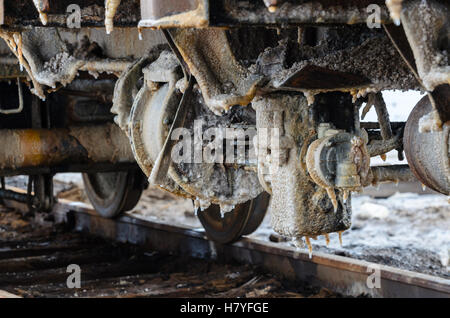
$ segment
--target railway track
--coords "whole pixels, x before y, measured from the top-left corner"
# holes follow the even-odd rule
[[[57,239],[43,246],[23,246],[18,242],[13,243],[19,248],[11,247],[0,250],[0,266],[0,272],[16,273],[7,275],[1,274],[0,289],[14,293],[21,284],[28,286],[34,279],[45,282],[45,288],[41,284],[35,289],[19,290],[20,296],[93,296],[120,297],[158,296],[162,297],[199,295],[222,296],[308,296],[321,294],[334,295],[384,297],[450,297],[450,280],[340,256],[316,252],[310,260],[307,252],[275,243],[246,238],[231,245],[216,244],[208,240],[202,230],[159,222],[128,215],[113,220],[101,218],[86,204],[61,200],[53,210],[55,222],[75,231],[63,234],[69,236],[80,232],[89,234],[87,241]],[[188,264],[186,257],[194,262],[193,268],[205,269],[204,260],[209,264],[240,264],[235,268],[223,268],[212,272],[211,277],[197,272],[178,273],[178,281],[162,284],[155,283],[162,277],[156,270],[172,263],[177,270]],[[67,275],[61,265],[82,263],[88,283],[81,292],[51,285]],[[229,281],[216,291],[208,282],[234,276],[238,273],[250,273],[241,280]],[[309,291],[280,288],[288,281],[298,286],[308,286]],[[255,271],[245,266],[251,266],[266,273],[275,274],[280,280],[271,277],[255,275]],[[377,274],[381,288],[367,282]],[[184,286],[184,281],[197,281],[193,286]],[[29,274],[29,270],[40,270],[35,276]],[[169,268],[165,275],[175,274]],[[248,289],[240,287],[248,283]],[[127,277],[121,280],[116,277]]]
[[[175,255],[165,252],[151,251],[141,246],[121,243],[68,230],[64,224],[55,225],[50,223],[38,225],[17,211],[0,207],[0,298],[15,298],[19,297],[34,298],[118,297],[122,298],[153,297],[260,297],[269,296],[273,297],[328,297],[337,295],[325,289],[317,288],[305,288],[293,285],[250,265],[231,263],[226,264],[211,260]],[[67,281],[70,274],[67,270],[69,264],[77,264],[80,268],[81,288],[69,288]]]

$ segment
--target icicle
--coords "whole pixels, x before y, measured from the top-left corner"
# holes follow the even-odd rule
[[[342,231],[339,231],[338,233],[339,237],[339,241],[341,248],[343,244],[342,237]]]
[[[309,91],[305,91],[307,92],[304,92],[304,94],[307,99],[308,106],[310,106],[314,104],[315,100],[315,94]]]
[[[327,188],[326,189],[327,193],[329,197],[332,202],[334,208],[334,212],[337,212],[338,206],[338,204],[335,192],[333,188],[329,187]]]
[[[277,7],[277,1],[271,0],[264,0],[264,4],[265,4],[267,8],[270,13],[274,13],[276,12],[278,8]]]
[[[198,198],[195,200],[198,201],[198,205],[199,205],[201,211],[203,211],[207,209],[211,205],[211,201],[210,203],[209,201]]]
[[[305,240],[308,248],[309,253],[309,257],[311,260],[312,256],[312,247],[309,237],[305,236]]]
[[[143,40],[142,28],[138,27],[138,36],[139,40]]]
[[[195,216],[198,216],[198,212],[200,205],[199,201],[197,200],[192,201],[194,202],[194,212]]]
[[[347,202],[350,192],[349,190],[344,190],[343,193],[343,199],[344,203],[348,203]]]
[[[422,133],[439,131],[443,128],[442,127],[443,124],[437,111],[433,110],[419,119],[419,132]]]
[[[302,237],[293,237],[292,240],[292,242],[297,249],[304,248],[305,246],[304,242],[303,241]]]
[[[42,11],[45,10],[44,0],[33,0],[33,2],[35,6],[38,11],[41,23],[44,25],[47,25],[48,21],[48,19],[47,14]]]
[[[387,158],[386,154],[382,154],[381,153],[380,158],[385,162]]]
[[[329,236],[330,235],[326,234],[325,233],[324,238],[325,236],[326,246],[328,246],[330,242]]]
[[[41,100],[45,100],[44,92],[40,84],[33,75],[33,73],[28,63],[24,58],[22,52],[22,37],[21,33],[17,32],[8,32],[0,29],[0,37],[3,39],[10,49],[18,59],[19,62],[27,72],[29,77],[32,82],[34,87],[31,90],[32,93],[38,96]]]
[[[14,44],[15,48],[14,48],[17,53],[19,61],[19,62],[23,67],[24,61],[22,49],[22,37],[21,33],[15,33],[13,34]]]
[[[235,206],[233,205],[224,204],[220,204],[220,209],[221,217],[224,218],[226,213],[228,213],[234,210]]]
[[[399,26],[400,24],[400,16],[402,8],[402,4],[403,0],[386,0],[386,6],[388,7],[390,14],[390,16],[396,25]]]
[[[355,103],[357,100],[357,90],[353,89],[354,90],[350,90],[350,93],[352,97],[352,103]]]
[[[421,186],[422,184],[422,189],[425,193],[426,190],[426,187],[422,182]]]
[[[275,6],[270,6],[269,5],[268,10],[270,13],[275,13],[277,11],[277,7]]]
[[[106,33],[109,34],[113,31],[114,25],[114,17],[117,9],[120,4],[121,0],[105,0],[105,21]]]
[[[368,102],[363,109],[362,113],[361,114],[361,118],[363,121],[365,117],[370,110],[373,105],[373,103],[370,103]]]

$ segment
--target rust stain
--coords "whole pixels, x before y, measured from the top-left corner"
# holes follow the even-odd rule
[[[23,162],[25,166],[38,166],[44,161],[44,157],[42,151],[42,145],[40,132],[35,130],[25,130],[20,132],[19,137],[20,135],[20,147],[24,155]]]

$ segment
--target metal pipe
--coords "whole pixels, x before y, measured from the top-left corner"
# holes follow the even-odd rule
[[[131,163],[135,162],[127,136],[115,124],[107,123],[109,124],[98,126],[89,126],[73,127],[61,129],[48,129],[0,130],[0,170],[16,170],[29,167],[48,167],[67,164],[112,163]]]
[[[12,190],[0,189],[0,198],[6,200],[10,200],[19,202],[24,203],[28,203],[31,201],[32,204],[36,204],[39,202],[38,201],[37,197],[33,196],[29,196],[26,194],[13,191]]]
[[[400,133],[387,140],[370,140],[368,146],[367,144],[367,149],[371,158],[379,155],[382,155],[392,150],[397,148],[402,147],[403,143]]]
[[[380,129],[380,124],[377,122],[360,122],[361,128],[363,128],[367,130]],[[406,123],[404,122],[390,122],[391,129],[394,130],[394,131],[404,127]]]
[[[372,103],[374,106],[376,111],[381,133],[383,140],[387,140],[392,139],[393,135],[389,118],[389,116],[386,105],[383,98],[381,93],[374,93],[369,95],[369,99],[368,103]]]
[[[13,109],[4,109],[0,108],[0,113],[6,115],[10,114],[14,114],[21,113],[24,107],[23,94],[21,82],[19,76],[17,79],[18,93],[19,103],[18,107],[17,107]]]
[[[371,174],[370,183],[375,186],[377,183],[386,182],[413,182],[418,180],[411,171],[408,165],[392,165],[390,166],[377,166],[371,167]]]

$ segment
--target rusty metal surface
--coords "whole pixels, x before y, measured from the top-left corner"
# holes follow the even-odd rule
[[[139,27],[162,27],[166,28],[173,27],[204,27],[208,25],[209,19],[209,1],[203,0],[190,0],[184,1],[168,0],[141,0],[141,20],[139,23]]]
[[[371,167],[370,183],[373,185],[377,185],[378,183],[387,182],[392,182],[396,183],[403,182],[413,182],[418,181],[414,175],[411,171],[408,165],[390,165],[388,166],[377,166]]]
[[[429,91],[429,98],[433,107],[437,112],[436,124],[440,130],[442,124],[450,120],[449,93],[449,69],[448,60],[449,30],[450,26],[447,19],[450,8],[447,3],[432,0],[427,2],[421,2],[414,0],[406,3],[403,11],[401,4],[397,19],[400,19],[400,11],[403,27],[398,27],[391,25],[383,25],[384,29],[394,45],[424,90]]]
[[[280,87],[285,88],[314,89],[332,89],[363,86],[372,83],[363,76],[357,75],[350,73],[336,71],[322,67],[313,65],[308,65],[293,74],[282,83],[281,82]]]
[[[299,95],[272,94],[256,98],[252,105],[256,112],[257,129],[265,134],[259,134],[256,143],[258,158],[258,176],[261,184],[266,184],[270,189],[272,196],[270,206],[272,228],[281,235],[294,238],[301,245],[303,238],[308,242],[309,238],[334,232],[344,231],[351,226],[351,202],[344,196],[344,191],[335,191],[334,186],[318,182],[312,175],[308,162],[310,158],[307,154],[317,138],[316,131],[320,129],[319,122],[310,112],[319,110],[319,106],[309,107],[305,96]],[[339,100],[332,97],[327,100],[323,98],[325,106],[331,100],[342,109],[349,105],[350,99]],[[274,143],[274,135],[281,140]],[[320,109],[324,115],[328,110]]]
[[[149,249],[174,253],[178,255],[187,255],[200,258],[228,260],[260,266],[266,270],[279,274],[288,279],[306,283],[315,286],[321,286],[346,295],[360,295],[364,294],[376,297],[450,297],[450,281],[445,279],[384,266],[339,256],[317,253],[310,260],[307,252],[297,250],[293,248],[247,238],[231,245],[223,245],[214,243],[207,240],[203,232],[195,229],[150,221],[129,216],[125,216],[115,220],[103,219],[97,216],[94,211],[78,203],[61,202],[57,206],[55,217],[72,223],[77,231],[83,231],[110,239],[136,244]],[[381,277],[381,288],[369,289],[366,284],[370,266],[379,266]]]
[[[225,30],[211,28],[199,30],[190,29],[182,30],[179,29],[173,32],[173,40],[183,58],[188,66],[189,70],[195,78],[202,92],[206,104],[215,114],[219,115],[224,111],[228,110],[235,105],[240,105],[244,106],[248,105],[256,94],[257,86],[261,80],[260,74],[252,74],[236,60],[227,37]]]
[[[278,1],[267,7],[264,1],[232,0],[190,0],[186,1],[164,0],[122,0],[114,15],[114,25],[135,27],[141,18],[140,27],[176,27],[234,26],[246,24],[262,24],[295,25],[309,23],[365,23],[368,16],[367,6],[371,4],[377,4],[381,6],[381,14],[382,22],[390,22],[389,14],[383,0],[356,0],[350,1],[344,0],[334,1],[326,0],[304,1],[300,3],[292,0]],[[66,22],[71,12],[67,12],[68,6],[72,4],[78,5],[81,9],[81,26],[98,26],[103,27],[105,23],[105,0],[35,0],[35,6],[28,1],[22,0],[20,1],[6,1],[5,6],[5,22],[8,26],[21,27],[26,25],[41,26],[44,21],[46,25],[66,27]]]
[[[112,124],[107,124],[102,126],[97,126],[73,127],[66,129],[41,129],[7,130],[5,129],[0,131],[0,143],[4,146],[0,152],[0,169],[18,169],[26,167],[53,166],[52,165],[91,163],[103,163],[135,162],[126,136],[122,132],[119,127]]]
[[[168,15],[172,15],[177,14],[188,11],[195,10],[198,6],[200,1],[196,0],[187,0],[183,1],[171,0],[141,0],[141,14],[143,19],[149,18],[156,19],[161,18]]]
[[[402,59],[386,35],[380,32],[367,32],[368,28],[353,26],[347,26],[337,29],[327,29],[330,33],[324,36],[324,40],[312,45],[315,49],[326,50],[326,54],[322,56],[312,55],[308,52],[308,43],[298,44],[297,39],[290,38],[285,41],[279,41],[277,45],[266,49],[258,56],[256,64],[256,73],[261,74],[270,79],[270,84],[265,86],[280,89],[288,89],[302,92],[310,98],[310,104],[314,101],[313,97],[324,92],[334,91],[349,92],[356,99],[370,92],[375,92],[387,89],[418,89],[420,86],[411,71]],[[341,47],[327,45],[332,38],[336,38],[336,43],[341,43]],[[291,58],[295,63],[288,62]]]
[[[11,45],[19,45],[21,49],[21,55],[13,50],[17,58],[20,59],[28,76],[32,79],[34,91],[39,97],[44,98],[46,94],[45,86],[49,86],[53,90],[71,83],[78,75],[79,71],[85,71],[94,77],[111,74],[118,76],[132,63],[133,59],[147,54],[149,48],[165,42],[158,31],[147,30],[141,34],[143,41],[139,41],[138,29],[117,29],[109,36],[105,37],[105,30],[88,28],[77,29],[77,33],[67,29],[35,27],[19,32],[0,29],[0,37]],[[18,62],[10,59],[0,59],[0,63],[4,64],[1,76],[9,78],[13,76],[24,76],[11,66]],[[2,50],[6,55],[6,45],[3,45]],[[14,37],[20,39],[16,44]]]
[[[130,115],[121,117],[127,121],[122,127],[130,127],[129,134],[132,141],[132,148],[138,162],[145,174],[149,176],[149,182],[172,192],[177,193],[183,192],[202,202],[201,207],[205,208],[212,203],[220,205],[226,209],[230,209],[237,204],[243,203],[256,197],[262,190],[259,186],[256,176],[251,170],[243,168],[243,164],[224,166],[215,162],[192,162],[185,158],[178,162],[169,156],[178,138],[171,140],[172,130],[182,127],[192,130],[198,121],[202,120],[202,131],[212,128],[230,126],[230,118],[233,118],[233,124],[241,126],[254,124],[254,113],[251,108],[240,109],[234,108],[225,116],[215,115],[204,105],[203,98],[193,87],[195,82],[192,77],[183,89],[182,97],[177,88],[182,78],[182,73],[176,55],[168,51],[163,51],[156,60],[143,69],[145,83],[137,94]],[[118,111],[119,116],[126,113],[126,107],[121,103],[130,104],[117,93],[113,109]],[[129,74],[125,74],[119,81],[119,92],[128,92],[125,86],[120,85],[132,83]],[[190,72],[200,71],[194,63],[188,63]],[[225,67],[213,70],[221,73],[225,68],[228,72],[230,68]],[[214,78],[218,78],[212,71],[207,73]],[[221,79],[231,74],[222,74]],[[216,86],[209,90],[215,93]],[[234,65],[232,61],[225,66]],[[226,97],[236,98],[230,94]],[[130,68],[130,74],[135,71]],[[253,128],[249,134],[256,131]],[[211,34],[203,32],[204,35]]]
[[[442,124],[448,123],[450,120],[450,84],[443,84],[436,87],[433,92],[430,93],[429,97],[433,107],[438,113]]]
[[[414,56],[405,34],[404,30],[401,26],[397,26],[393,24],[387,24],[382,26],[401,56],[413,72],[417,75],[417,67],[415,61]]]
[[[44,0],[46,1],[37,0],[37,4],[42,3],[39,7],[43,9],[41,11],[47,18],[47,26],[54,26],[67,27],[66,23],[69,16],[73,11],[68,11],[69,5],[76,5],[80,7],[81,11],[81,26],[94,26],[105,27],[105,0]],[[28,0],[23,0],[19,1],[5,1],[5,24],[11,27],[36,26],[43,26],[37,8]],[[140,19],[140,0],[122,0],[114,17],[114,25],[121,26],[130,26],[135,27]]]
[[[450,193],[450,186],[449,155],[448,151],[449,147],[448,141],[449,131],[449,123],[444,124],[442,131],[423,131],[421,128],[423,120],[427,115],[431,114],[433,109],[428,96],[424,96],[419,102],[410,114],[405,129],[403,141],[406,156],[411,170],[418,179],[426,186],[434,190],[447,195]]]
[[[432,91],[438,86],[442,84],[448,84],[450,68],[448,64],[448,47],[449,49],[448,37],[450,26],[448,22],[448,18],[450,10],[450,4],[446,1],[427,0],[429,1],[412,0],[403,2],[403,8],[401,12],[401,22],[415,59],[418,74],[420,77],[423,87],[428,91]]]
[[[381,6],[381,22],[389,22],[389,15],[383,0],[359,1],[331,1],[327,0],[305,1],[301,3],[297,1],[256,1],[230,0],[210,1],[198,0],[180,1],[146,0],[141,2],[142,19],[139,25],[143,27],[194,27],[217,26],[260,25],[266,24],[279,25],[296,25],[312,23],[344,23],[348,24],[365,23],[368,17],[367,7],[371,4],[377,4]]]
[[[356,1],[341,0],[335,1],[326,0],[304,1],[296,1],[292,0],[276,1],[278,5],[266,7],[264,1],[234,0],[210,1],[210,9],[211,25],[265,25],[269,24],[296,25],[316,23],[320,24],[327,23],[342,23],[347,24],[366,23],[368,16],[367,7],[371,4],[378,4],[381,8],[381,23],[390,21],[388,11],[384,4],[384,0]]]
[[[212,205],[204,210],[200,210],[197,214],[198,218],[206,232],[206,234],[212,241],[222,243],[231,243],[239,240],[244,235],[251,235],[260,226],[267,212],[270,199],[270,195],[264,192],[256,198],[243,204],[238,205],[229,213],[222,215],[220,210],[220,206],[216,205]]]

